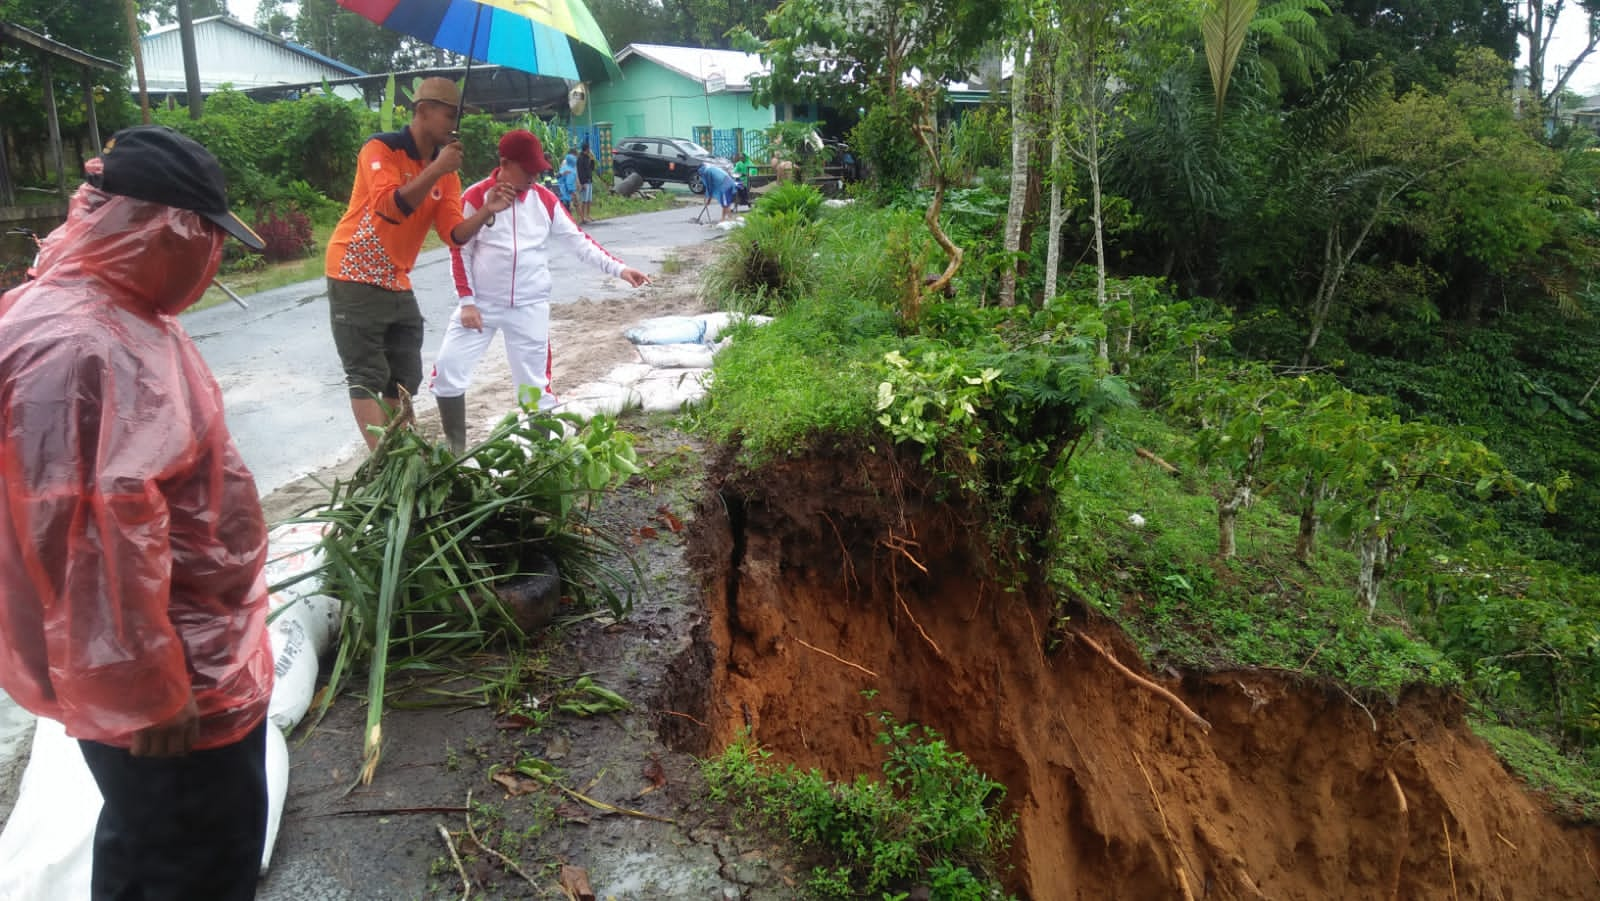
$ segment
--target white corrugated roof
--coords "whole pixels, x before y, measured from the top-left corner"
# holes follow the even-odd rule
[[[640,43],[631,43],[615,56],[619,64],[631,56],[636,55],[654,62],[696,82],[704,83],[706,77],[714,69],[722,73],[728,90],[750,90],[750,77],[769,71],[757,54],[736,51]]]

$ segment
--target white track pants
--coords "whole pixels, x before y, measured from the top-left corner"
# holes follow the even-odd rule
[[[511,372],[517,387],[519,401],[537,389],[540,410],[552,409],[557,402],[550,392],[551,350],[549,340],[549,303],[545,301],[512,306],[500,304],[478,304],[484,327],[479,331],[466,328],[461,324],[459,307],[452,315],[433,368],[429,387],[437,397],[461,397],[470,385],[472,371],[497,332],[503,332]]]

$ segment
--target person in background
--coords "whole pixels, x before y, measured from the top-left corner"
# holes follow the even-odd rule
[[[506,350],[521,403],[536,403],[541,411],[554,408],[556,401],[550,389],[551,349],[549,339],[550,300],[553,288],[546,249],[553,240],[567,252],[636,288],[650,283],[646,275],[615,258],[580,230],[554,194],[534,181],[549,166],[538,138],[527,130],[512,130],[499,142],[500,165],[489,177],[467,189],[463,207],[470,215],[497,190],[511,190],[515,199],[501,223],[450,251],[459,304],[451,319],[433,369],[430,386],[436,398],[447,443],[458,454],[466,447],[466,393],[473,369],[497,331],[504,330]]]
[[[576,151],[569,150],[565,156],[557,174],[560,200],[570,213],[572,209],[577,186],[577,155]]]
[[[230,437],[218,385],[176,316],[199,299],[218,271],[228,234],[259,251],[263,240],[228,212],[222,167],[201,145],[163,126],[120,130],[85,167],[88,178],[71,199],[67,220],[42,246],[32,281],[0,297],[0,627],[0,687],[26,710],[58,721],[75,738],[103,799],[93,841],[92,900],[239,901],[253,898],[267,829],[266,730],[273,675],[263,571],[268,535],[255,484]]]
[[[738,203],[747,207],[751,206],[750,187],[757,172],[758,166],[743,153],[738,153],[734,165],[734,173],[737,179],[737,194],[736,199]]]
[[[597,160],[591,151],[588,139],[584,139],[577,157],[576,164],[577,188],[575,197],[577,217],[577,224],[581,226],[592,222],[591,211],[593,196],[593,178],[597,165]]]
[[[702,164],[699,170],[701,183],[704,186],[708,204],[714,200],[721,205],[721,221],[726,221],[731,217],[736,189],[736,184],[733,174],[713,163],[707,162]]]
[[[510,189],[492,191],[469,218],[462,213],[459,171],[463,149],[455,134],[461,96],[453,80],[437,77],[423,80],[415,93],[412,121],[404,130],[372,136],[361,149],[349,206],[334,231],[325,254],[331,330],[346,376],[353,415],[370,450],[377,445],[378,433],[403,391],[414,395],[422,378],[421,349],[425,327],[409,276],[430,226],[452,248],[467,242],[511,204]]]

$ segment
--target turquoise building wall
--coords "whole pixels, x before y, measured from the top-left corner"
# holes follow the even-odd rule
[[[756,108],[751,104],[751,93],[727,91],[706,95],[700,83],[643,58],[631,57],[622,63],[625,78],[596,85],[591,88],[590,109],[576,124],[610,122],[614,139],[637,135],[692,138],[696,127],[710,125],[716,129],[763,129],[775,122],[771,107]]]

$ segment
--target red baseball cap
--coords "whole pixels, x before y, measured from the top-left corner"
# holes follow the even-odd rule
[[[541,141],[537,136],[524,129],[517,129],[508,132],[500,139],[498,147],[499,157],[514,162],[531,175],[537,175],[552,168],[545,156]]]

